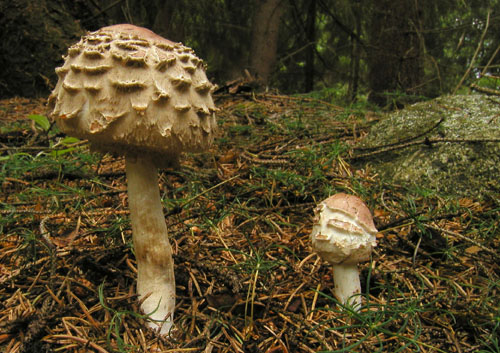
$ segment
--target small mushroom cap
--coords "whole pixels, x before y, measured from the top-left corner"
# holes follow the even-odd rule
[[[215,113],[216,109],[211,94],[213,86],[206,77],[204,64],[194,53],[192,49],[164,38],[147,29],[127,24],[121,24],[102,28],[83,36],[79,42],[69,48],[63,66],[56,69],[59,80],[49,99],[49,106],[53,109],[51,114],[62,131],[69,135],[89,140],[94,149],[119,155],[138,156],[146,154],[153,158],[159,166],[173,163],[182,151],[196,152],[205,150],[211,145],[216,127]]]
[[[313,248],[323,260],[327,261],[332,264],[352,264],[369,260],[372,249],[376,244],[376,240],[375,236],[377,232],[370,211],[364,202],[356,196],[350,195],[343,193],[339,193],[321,202],[315,210],[314,224],[311,234],[311,239]]]

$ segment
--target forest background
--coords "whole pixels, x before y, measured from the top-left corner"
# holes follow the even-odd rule
[[[207,63],[209,77],[220,85],[243,76],[246,69],[264,87],[273,87],[286,94],[315,91],[323,92],[323,98],[339,98],[352,102],[361,97],[368,97],[370,101],[382,106],[394,101],[395,96],[404,103],[453,92],[480,77],[481,73],[498,74],[500,67],[500,0],[403,0],[399,1],[337,0],[257,0],[247,1],[225,0],[170,1],[160,0],[75,0],[6,1],[0,0],[0,97],[46,95],[56,82],[54,68],[62,63],[62,56],[69,45],[77,41],[82,34],[110,24],[126,22],[149,28],[165,37],[192,47]]]

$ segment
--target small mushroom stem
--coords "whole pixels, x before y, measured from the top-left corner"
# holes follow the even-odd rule
[[[173,324],[173,316],[175,305],[175,282],[172,252],[168,237],[166,225],[161,202],[158,183],[157,168],[149,158],[141,156],[136,158],[126,157],[126,171],[128,183],[128,197],[133,236],[133,242],[138,270],[137,289],[142,311],[150,316],[149,326],[155,330],[161,327],[160,334],[168,334]]]
[[[348,304],[356,311],[358,311],[361,305],[361,295],[360,297],[361,289],[358,269],[356,263],[352,264],[339,264],[333,265],[333,274],[335,287],[334,292],[338,300],[343,304]]]

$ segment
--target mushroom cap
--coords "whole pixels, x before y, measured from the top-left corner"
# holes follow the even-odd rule
[[[216,109],[211,96],[213,86],[206,77],[204,64],[194,53],[192,49],[164,38],[147,29],[127,24],[121,24],[101,28],[82,37],[80,41],[69,48],[63,66],[56,69],[59,79],[55,88],[49,97],[49,107],[53,109],[51,114],[62,131],[69,135],[89,140],[94,149],[119,155],[136,156],[147,154],[160,166],[174,163],[181,151],[197,152],[205,150],[211,145],[216,127],[215,113]]]
[[[323,260],[327,261],[332,264],[352,264],[369,260],[372,249],[376,244],[376,236],[377,230],[374,225],[372,216],[366,204],[359,198],[355,196],[342,193],[338,193],[321,202],[315,210],[314,224],[311,234],[311,239],[313,248]]]

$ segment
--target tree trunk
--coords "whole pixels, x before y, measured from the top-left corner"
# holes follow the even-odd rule
[[[315,46],[316,36],[315,30],[316,22],[316,0],[310,0],[307,16],[306,29],[306,33],[307,41],[309,45],[306,52],[305,73],[305,92],[311,92],[314,88],[314,64],[315,52],[316,44]]]
[[[423,78],[423,63],[422,46],[417,32],[420,14],[413,0],[402,0],[398,1],[388,0],[379,0],[376,4],[374,9],[369,32],[371,36],[368,54],[368,63],[369,71],[368,78],[371,91],[370,100],[378,105],[385,105],[387,101],[386,92],[400,91],[407,94],[416,94]]]
[[[359,76],[361,56],[361,44],[352,34],[350,37],[351,43],[350,74],[350,78],[348,88],[348,100],[353,103],[356,99],[358,90],[359,82]],[[352,10],[354,15],[355,27],[355,35],[359,37],[361,33],[361,24],[362,18],[361,11],[361,7],[358,2],[352,5]]]
[[[153,22],[152,29],[155,33],[159,34],[169,39],[173,39],[174,37],[172,26],[172,15],[175,10],[175,4],[170,1],[165,1],[162,3],[160,2],[158,3],[157,12],[155,13]]]
[[[283,11],[282,0],[258,0],[257,5],[252,24],[252,35],[251,48],[249,60],[250,71],[254,74],[265,84],[267,84],[276,62],[278,38],[279,32],[280,21]]]

